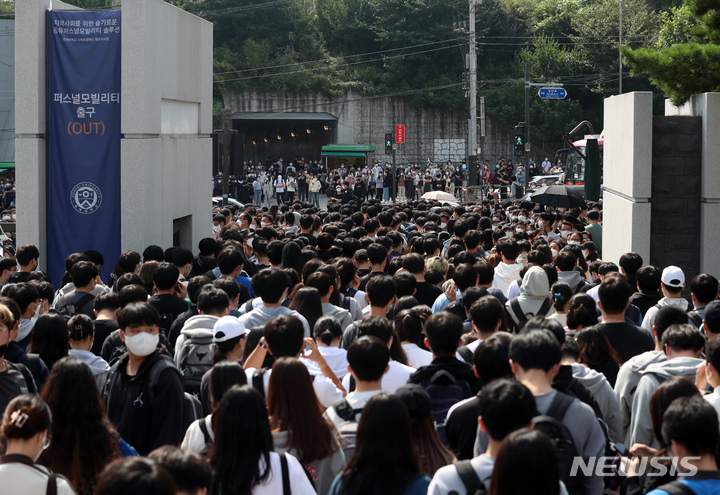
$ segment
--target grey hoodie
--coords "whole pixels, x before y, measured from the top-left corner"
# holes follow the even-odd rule
[[[667,357],[663,351],[649,351],[633,357],[622,365],[617,376],[614,392],[620,407],[620,414],[622,425],[622,438],[625,439],[630,426],[633,398],[639,382],[645,369],[650,365],[667,361]]]
[[[568,284],[573,292],[576,292],[577,287],[580,286],[585,285],[585,281],[579,272],[572,270],[570,271],[562,271],[558,272],[558,281],[563,282]]]
[[[90,368],[100,391],[102,391],[110,369],[109,365],[105,360],[89,351],[72,349],[69,352],[69,356],[79,359],[86,363]]]
[[[616,442],[620,442],[624,438],[622,428],[622,424],[618,402],[609,383],[603,374],[589,368],[579,363],[573,363],[572,366],[573,377],[584,385],[588,389],[599,406],[608,429],[608,433],[611,441]]]
[[[544,301],[549,298],[550,292],[549,284],[547,276],[545,272],[541,267],[533,266],[526,273],[521,283],[520,295],[516,298],[521,308],[526,315],[531,313],[536,316]],[[519,321],[518,316],[513,311],[511,307],[511,301],[507,301],[506,307],[510,315],[516,323]],[[552,315],[555,311],[552,305],[546,316]]]
[[[655,317],[660,307],[669,306],[674,306],[684,311],[688,311],[689,303],[685,298],[671,298],[663,297],[657,304],[656,306],[649,308],[645,315],[641,326],[645,330],[651,333]]]
[[[659,444],[653,434],[649,405],[650,398],[652,394],[662,382],[675,376],[683,376],[694,382],[697,368],[705,361],[699,358],[679,357],[661,362],[648,365],[641,373],[642,375],[633,398],[630,428],[626,436],[625,445],[632,446],[635,442],[658,448]]]
[[[175,351],[175,362],[176,366],[180,366],[179,360],[180,356],[180,351],[186,341],[193,337],[206,338],[212,338],[214,325],[220,319],[216,316],[210,315],[196,315],[186,320],[186,321],[176,342]]]

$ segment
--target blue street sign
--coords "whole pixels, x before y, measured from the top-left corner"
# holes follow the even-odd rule
[[[538,93],[538,96],[543,99],[564,99],[567,95],[567,91],[563,88],[541,88]]]

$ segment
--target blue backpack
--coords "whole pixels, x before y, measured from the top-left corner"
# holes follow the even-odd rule
[[[419,383],[426,391],[430,397],[431,401],[431,406],[435,427],[442,442],[447,446],[449,446],[445,431],[445,426],[448,410],[455,404],[474,395],[467,381],[457,378],[446,370],[439,370],[428,379],[423,380]]]

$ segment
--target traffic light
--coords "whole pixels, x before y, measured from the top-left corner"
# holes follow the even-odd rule
[[[514,152],[515,156],[523,156],[525,152],[525,122],[520,122],[515,126],[514,141]]]
[[[385,134],[385,151],[386,155],[391,155],[393,151],[392,147],[393,145],[393,133],[390,132]]]

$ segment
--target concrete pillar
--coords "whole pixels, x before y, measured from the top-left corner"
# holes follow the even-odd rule
[[[647,263],[650,257],[651,209],[650,204],[652,172],[652,92],[633,92],[605,99],[604,112],[605,133],[604,152],[603,237],[603,259],[617,263],[621,255],[628,252],[638,252]]]
[[[691,100],[693,115],[702,117],[702,156],[700,190],[700,207],[701,211],[700,228],[700,272],[709,273],[720,277],[720,258],[717,253],[720,242],[720,139],[718,139],[718,129],[720,129],[720,93],[705,93],[694,96]]]

